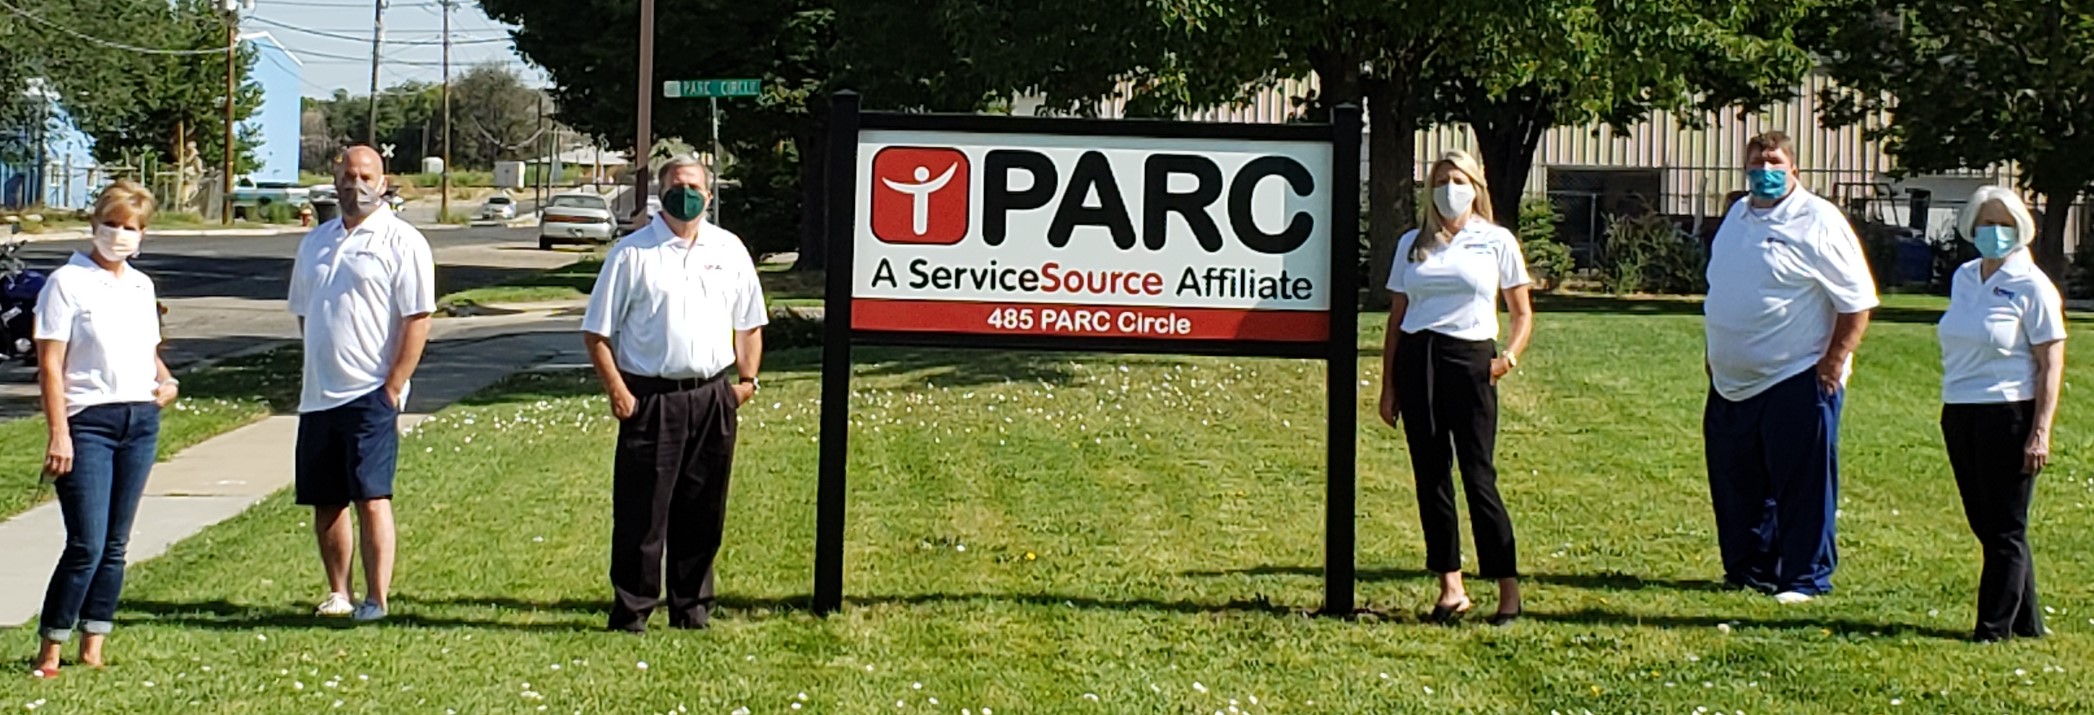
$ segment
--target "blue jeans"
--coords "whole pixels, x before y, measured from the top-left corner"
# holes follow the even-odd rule
[[[48,588],[39,623],[41,637],[54,642],[67,642],[76,626],[85,633],[101,635],[110,632],[124,578],[127,544],[140,500],[156,455],[160,410],[155,404],[149,402],[92,406],[69,418],[74,455],[72,473],[57,480],[55,487],[67,533],[65,548]]]

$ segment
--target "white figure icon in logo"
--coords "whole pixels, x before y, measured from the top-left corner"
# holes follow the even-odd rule
[[[917,183],[899,183],[890,179],[881,179],[891,189],[913,196],[912,228],[915,235],[922,236],[928,232],[928,213],[930,196],[944,187],[954,175],[959,165],[957,161],[935,179],[930,179],[930,169],[925,166],[919,166],[914,169],[913,176]]]

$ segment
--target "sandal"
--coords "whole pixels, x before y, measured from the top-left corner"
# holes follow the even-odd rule
[[[1433,610],[1427,617],[1428,622],[1444,624],[1449,624],[1457,621],[1473,608],[1473,602],[1466,597],[1454,604],[1436,604]]]

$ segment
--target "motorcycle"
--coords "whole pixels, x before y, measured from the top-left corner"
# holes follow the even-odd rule
[[[0,363],[19,359],[24,365],[35,367],[37,361],[33,337],[36,302],[46,281],[46,275],[39,271],[31,270],[18,254],[26,242],[16,241],[0,245]]]

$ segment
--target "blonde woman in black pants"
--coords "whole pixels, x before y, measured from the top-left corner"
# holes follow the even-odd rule
[[[1497,381],[1516,367],[1533,330],[1528,275],[1516,236],[1494,222],[1484,173],[1472,156],[1452,151],[1433,164],[1430,174],[1432,196],[1424,226],[1401,237],[1387,287],[1393,296],[1383,354],[1384,380],[1380,403],[1382,420],[1404,430],[1413,464],[1429,570],[1439,575],[1441,590],[1428,620],[1454,622],[1473,608],[1461,574],[1460,531],[1454,496],[1452,468],[1459,464],[1478,552],[1479,577],[1498,580],[1500,599],[1492,625],[1508,625],[1522,613],[1513,529],[1496,486]],[[1503,294],[1511,319],[1511,337],[1499,352],[1497,298]]]
[[[1970,526],[1982,547],[1983,561],[1974,638],[1980,642],[2045,635],[2026,530],[2036,477],[2050,460],[2049,436],[2062,382],[2066,336],[2061,297],[2050,279],[2037,267],[2026,246],[2036,235],[2035,223],[2020,199],[2004,187],[1982,187],[1965,206],[1962,231],[1982,256],[1961,266],[1953,276],[1951,302],[1937,328],[1944,362],[1942,427],[1950,461]]]

